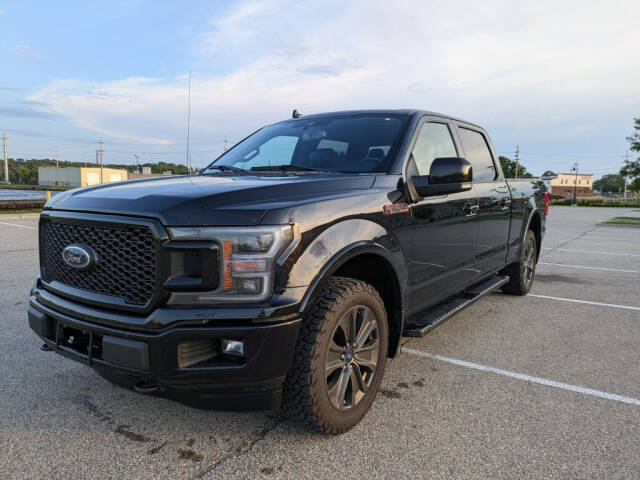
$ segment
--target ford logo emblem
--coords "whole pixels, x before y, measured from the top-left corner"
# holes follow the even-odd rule
[[[89,246],[82,244],[70,244],[62,252],[62,259],[67,265],[75,269],[83,270],[88,268],[96,262],[97,258],[94,251]]]

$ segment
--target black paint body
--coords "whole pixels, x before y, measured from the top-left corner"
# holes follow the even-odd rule
[[[334,273],[352,272],[355,264],[366,278],[368,264],[382,270],[378,273],[394,285],[386,294],[394,306],[388,311],[392,335],[390,353],[395,354],[404,318],[437,303],[501,269],[518,258],[526,229],[533,227],[540,243],[545,232],[544,183],[534,180],[506,181],[486,133],[480,127],[446,116],[411,110],[401,143],[389,173],[360,174],[303,172],[287,173],[197,175],[151,179],[89,187],[58,194],[46,206],[42,218],[65,216],[81,222],[101,221],[128,222],[151,225],[158,247],[158,275],[168,275],[166,261],[169,240],[165,228],[180,226],[242,226],[294,224],[300,241],[275,270],[274,295],[266,302],[255,305],[171,306],[171,293],[160,287],[149,307],[111,309],[102,298],[84,295],[81,299],[72,290],[37,279],[30,298],[30,325],[53,350],[88,363],[113,381],[132,386],[141,381],[159,385],[158,393],[203,406],[230,408],[273,408],[279,402],[282,381],[292,359],[302,311],[319,284]],[[494,181],[473,183],[471,189],[452,194],[419,198],[409,179],[409,156],[421,124],[435,120],[448,124],[453,132],[458,125],[484,133],[495,161],[497,175]],[[151,369],[142,372],[79,355],[55,341],[58,324],[94,335],[108,335],[148,343]],[[221,365],[211,368],[180,370],[175,363],[175,345],[179,339],[193,336],[244,338],[248,344],[247,361],[243,366]],[[391,214],[384,207],[394,203],[407,205]],[[465,156],[458,136],[453,135],[460,158]]]

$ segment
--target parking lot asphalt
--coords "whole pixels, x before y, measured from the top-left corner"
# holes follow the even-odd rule
[[[26,325],[27,294],[38,271],[36,219],[0,220],[0,478],[325,478],[329,477],[510,478],[638,478],[640,460],[640,229],[605,226],[599,223],[617,215],[638,215],[627,209],[552,207],[534,286],[529,296],[518,298],[494,292],[421,339],[404,339],[403,352],[388,364],[381,389],[371,411],[354,430],[337,437],[312,434],[270,412],[222,412],[198,410],[171,401],[140,395],[109,384],[85,366],[39,349],[41,343]]]

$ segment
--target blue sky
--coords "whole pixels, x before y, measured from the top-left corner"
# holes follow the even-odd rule
[[[524,165],[536,175],[547,169],[564,172],[577,160],[581,171],[602,174],[619,170],[634,116],[640,116],[640,2],[631,0],[589,1],[574,2],[444,1],[304,1],[255,0],[220,2],[113,1],[109,2],[0,2],[0,132],[7,132],[10,157],[53,158],[57,146],[59,159],[94,161],[99,136],[105,141],[105,162],[132,163],[136,152],[142,161],[185,161],[187,78],[192,71],[191,151],[194,166],[205,166],[222,151],[225,135],[232,143],[266,123],[286,118],[294,107],[305,113],[356,108],[421,108],[455,115],[486,126],[499,153],[510,154],[519,144]]]

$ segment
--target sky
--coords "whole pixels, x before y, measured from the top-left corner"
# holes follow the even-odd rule
[[[128,163],[161,161],[186,163],[188,80],[191,71],[190,152],[193,166],[205,167],[223,151],[225,139],[232,145],[263,125],[288,118],[295,107],[303,113],[367,108],[418,108],[452,115],[486,127],[499,154],[511,157],[518,146],[522,164],[537,176],[546,170],[566,173],[576,161],[581,172],[602,175],[620,170],[635,116],[640,116],[640,0],[576,1],[437,1],[425,0],[281,1],[277,0],[172,2],[166,1],[0,1],[0,134],[6,132],[9,158],[54,158],[94,162],[100,136],[104,141],[104,163]]]

